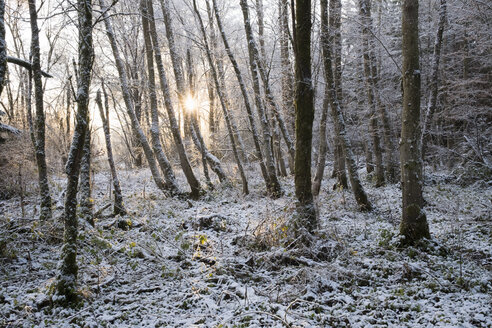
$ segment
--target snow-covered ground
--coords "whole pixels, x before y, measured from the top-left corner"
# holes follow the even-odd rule
[[[22,218],[19,198],[0,202],[0,267],[0,327],[317,327],[492,327],[491,307],[492,231],[491,227],[492,187],[479,184],[465,188],[452,184],[444,174],[430,174],[425,187],[426,210],[433,240],[418,248],[399,249],[397,235],[401,209],[401,193],[396,184],[375,189],[366,181],[367,193],[377,209],[369,213],[360,213],[349,190],[332,190],[333,180],[324,181],[319,200],[320,224],[315,244],[308,249],[287,249],[282,246],[288,225],[283,225],[293,212],[295,201],[292,178],[282,179],[285,196],[275,201],[266,197],[259,172],[249,169],[251,195],[243,196],[239,185],[219,186],[198,201],[169,199],[156,189],[147,170],[119,172],[126,206],[130,213],[126,218],[128,229],[114,218],[101,218],[96,221],[96,229],[81,223],[79,257],[79,287],[84,300],[76,309],[52,307],[49,296],[54,278],[62,240],[61,205],[50,222],[36,222],[35,195],[26,199],[25,214]],[[95,176],[94,197],[96,210],[109,203],[110,179],[106,172]],[[64,178],[53,178],[53,194],[58,198],[63,187]]]

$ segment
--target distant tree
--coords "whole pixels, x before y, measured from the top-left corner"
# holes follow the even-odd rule
[[[422,185],[423,181],[422,172],[422,162],[420,154],[420,136],[421,132],[420,119],[420,100],[421,74],[419,64],[419,43],[418,14],[419,4],[418,0],[404,0],[402,8],[402,31],[403,79],[403,100],[402,125],[400,149],[402,195],[402,219],[399,232],[405,237],[404,243],[412,244],[422,238],[430,238],[428,223],[423,209]]]

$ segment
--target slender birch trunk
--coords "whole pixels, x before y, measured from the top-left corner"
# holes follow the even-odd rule
[[[218,76],[214,66],[213,61],[210,50],[207,36],[204,25],[195,0],[193,0],[193,5],[194,11],[198,20],[199,25],[203,38],[206,55],[210,68],[211,73],[214,81],[223,112],[233,152],[241,177],[243,186],[243,194],[249,194],[248,184],[235,142],[233,130],[230,119],[228,114],[228,110],[226,106],[224,96],[220,87]]]
[[[36,114],[35,125],[35,157],[37,163],[41,202],[40,205],[40,220],[49,219],[52,215],[52,203],[49,186],[45,149],[45,117],[43,101],[43,88],[40,61],[39,31],[37,23],[37,9],[35,0],[28,0],[29,6],[31,29],[32,38],[31,41],[32,68],[32,75],[34,83],[34,90]]]
[[[222,22],[220,18],[216,2],[216,0],[212,0],[217,24],[227,54],[233,67],[243,98],[253,136],[253,140],[256,152],[260,165],[261,171],[267,187],[267,193],[272,197],[279,197],[282,193],[281,187],[276,174],[275,173],[275,169],[273,155],[268,149],[265,149],[265,156],[263,156],[261,149],[260,140],[257,129],[252,107],[248,95],[245,82],[244,81],[238,64],[231,50],[230,46],[223,28]],[[266,138],[264,133],[264,136],[265,147],[269,147],[267,142],[270,138]]]
[[[108,162],[112,178],[114,198],[113,215],[124,215],[127,213],[123,205],[123,200],[122,193],[114,161],[112,149],[110,129],[109,122],[109,105],[108,96],[105,90],[104,83],[102,83],[103,90],[105,103],[105,110],[104,110],[101,97],[101,92],[97,91],[96,102],[103,125]]]
[[[430,81],[429,92],[430,94],[422,126],[421,146],[422,148],[422,160],[425,160],[426,140],[427,142],[426,136],[431,120],[436,108],[438,91],[439,81],[439,66],[441,49],[446,16],[447,5],[446,0],[440,0],[439,18],[438,27],[435,40],[434,47],[431,76]]]
[[[328,112],[329,104],[329,87],[326,83],[325,87],[324,96],[320,121],[319,132],[318,158],[315,175],[313,183],[313,196],[317,197],[319,194],[323,177],[326,164],[327,145],[326,132],[326,128]]]
[[[149,41],[148,49],[154,53],[155,59],[157,66],[160,82],[161,91],[163,92],[165,106],[167,110],[169,120],[175,144],[177,148],[181,166],[191,189],[191,196],[195,198],[199,197],[201,192],[201,188],[198,180],[195,176],[186,153],[177,123],[174,114],[169,87],[165,73],[160,50],[153,9],[152,0],[142,0],[142,3],[146,2],[146,12],[149,30],[148,43]],[[173,59],[176,55],[173,46],[171,53]],[[178,91],[181,99],[183,90],[178,87]],[[169,21],[166,25],[166,32],[172,27],[168,27]],[[178,84],[182,87],[184,83],[181,80]],[[150,63],[151,58],[148,58],[148,62]],[[172,31],[170,36],[173,37]],[[179,77],[175,79],[178,81]]]
[[[372,209],[372,205],[369,201],[358,176],[357,167],[351,147],[350,141],[346,133],[346,129],[344,120],[336,90],[332,66],[332,58],[329,40],[330,42],[328,27],[328,23],[327,0],[321,0],[321,44],[323,52],[323,60],[326,84],[329,89],[329,99],[331,107],[331,113],[334,124],[336,134],[340,140],[346,162],[351,187],[357,202],[361,210],[368,211]]]
[[[120,82],[122,93],[126,108],[132,127],[137,134],[147,160],[153,178],[158,188],[168,194],[170,191],[161,176],[158,169],[154,155],[147,139],[140,125],[140,123],[135,113],[135,109],[133,101],[131,97],[130,90],[127,79],[126,71],[122,60],[120,54],[114,34],[110,19],[108,13],[108,9],[105,5],[103,0],[98,0],[103,13],[102,17],[104,21],[106,30],[106,34],[110,42]]]

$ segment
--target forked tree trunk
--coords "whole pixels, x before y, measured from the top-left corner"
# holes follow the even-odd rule
[[[180,133],[178,125],[175,118],[169,87],[165,73],[160,50],[157,32],[155,24],[152,0],[141,0],[146,3],[146,12],[148,16],[148,26],[150,29],[148,38],[150,50],[154,52],[156,62],[160,81],[161,90],[163,93],[165,106],[167,110],[172,132],[175,144],[177,148],[181,166],[191,189],[191,196],[195,198],[199,197],[201,188],[198,180],[195,176],[186,153]],[[178,93],[182,99],[182,88],[185,82],[181,81],[178,83]],[[172,59],[177,55],[174,51],[174,47],[170,51]],[[169,22],[166,23],[166,32],[172,27],[168,26]],[[168,33],[168,39],[173,37],[172,31],[170,36]],[[183,77],[182,76],[176,77],[176,81]]]
[[[114,34],[108,13],[108,9],[105,5],[103,0],[98,0],[103,13],[102,17],[104,21],[106,29],[106,34],[110,42],[120,82],[120,84],[125,105],[132,127],[137,134],[142,147],[154,180],[158,188],[165,193],[169,193],[169,191],[159,172],[154,155],[147,139],[140,125],[140,123],[135,113],[135,109],[133,101],[130,94],[130,90],[124,65],[122,60],[120,54]]]
[[[402,219],[399,232],[405,237],[404,244],[412,244],[422,238],[430,238],[428,223],[423,209],[422,182],[422,160],[420,154],[420,140],[421,136],[420,117],[420,95],[421,77],[419,63],[419,49],[418,42],[419,38],[418,25],[418,0],[403,0],[402,13],[402,47],[403,63],[402,67],[403,95],[402,128],[401,135],[400,152],[402,194]]]
[[[91,0],[78,0],[77,5],[79,33],[78,51],[79,55],[79,77],[77,83],[77,104],[76,123],[68,160],[66,165],[67,181],[64,220],[64,243],[61,252],[61,258],[58,276],[56,286],[56,293],[61,297],[60,301],[63,303],[74,303],[77,299],[77,278],[78,268],[76,259],[77,251],[78,224],[77,211],[77,189],[79,177],[80,166],[86,134],[88,129],[89,109],[89,92],[94,55],[92,35],[93,22],[92,21],[92,4]]]
[[[217,73],[214,66],[209,46],[208,39],[203,22],[196,3],[196,0],[193,0],[193,6],[196,17],[198,20],[199,25],[202,35],[204,43],[204,47],[212,76],[213,78],[221,106],[228,131],[231,144],[233,152],[240,174],[243,186],[243,194],[249,194],[248,182],[240,159],[234,136],[233,128],[228,114],[228,110],[226,106],[224,96],[220,87],[219,80]]]
[[[39,30],[37,23],[37,9],[35,0],[28,0],[29,6],[32,39],[31,40],[32,69],[32,74],[34,85],[34,91],[36,112],[35,129],[35,154],[38,171],[41,203],[40,204],[40,219],[42,220],[51,218],[52,212],[51,206],[52,204],[49,187],[45,149],[45,118],[43,101],[43,93],[42,76],[40,62]]]
[[[309,234],[313,234],[318,224],[316,211],[312,193],[311,176],[312,134],[312,129],[314,118],[314,93],[312,85],[311,60],[311,0],[297,0],[295,12],[295,36],[294,40],[296,57],[295,62],[295,70],[296,88],[295,97],[296,119],[295,173],[295,192],[298,202],[296,205],[296,214],[292,221],[294,230],[296,235],[302,238],[304,243],[309,242],[305,235],[306,230]]]
[[[96,103],[98,107],[100,115],[103,125],[103,129],[105,137],[105,141],[107,153],[108,161],[112,178],[114,197],[113,215],[125,215],[126,211],[123,205],[123,200],[122,193],[119,181],[117,174],[113,156],[111,140],[110,128],[109,123],[109,104],[108,97],[105,91],[104,83],[101,83],[104,91],[105,105],[105,110],[104,110],[101,97],[101,92],[99,91],[97,92]]]
[[[219,14],[216,0],[213,0],[213,10],[214,10],[218,28],[227,54],[233,67],[243,98],[253,136],[253,140],[255,147],[256,155],[260,163],[261,171],[267,187],[267,193],[272,197],[279,197],[282,193],[281,187],[276,174],[275,173],[275,169],[273,155],[268,149],[265,149],[265,156],[263,156],[261,149],[260,140],[257,129],[252,107],[248,95],[244,81],[238,64],[230,48]],[[264,136],[264,141],[266,141],[270,138],[265,139],[265,133]],[[265,148],[269,144],[265,142]]]
[[[340,140],[347,166],[351,187],[357,202],[361,210],[368,211],[372,209],[372,205],[369,201],[360,181],[357,170],[357,166],[352,151],[350,141],[346,133],[346,129],[343,116],[337,96],[336,87],[334,80],[332,65],[332,59],[328,31],[328,23],[327,0],[321,0],[321,45],[323,49],[323,60],[326,84],[329,89],[329,99],[331,107],[331,113],[335,128],[335,131]]]

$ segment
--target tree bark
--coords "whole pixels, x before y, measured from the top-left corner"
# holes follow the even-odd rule
[[[285,114],[287,118],[287,125],[289,126],[291,135],[295,133],[295,111],[292,94],[293,94],[294,86],[292,68],[289,52],[289,21],[288,0],[279,0],[279,15],[281,32],[280,30],[280,51],[282,79],[281,81],[282,87],[282,101]]]
[[[40,204],[40,220],[51,218],[52,214],[51,204],[52,205],[49,186],[45,148],[45,117],[43,101],[43,90],[40,60],[39,30],[37,23],[37,10],[35,0],[29,0],[29,7],[32,39],[31,40],[32,68],[32,74],[34,85],[34,91],[36,112],[35,129],[35,154],[38,170],[41,203]]]
[[[426,140],[427,142],[426,136],[430,123],[430,121],[436,109],[438,92],[439,80],[439,68],[441,49],[446,16],[447,5],[446,0],[440,0],[439,18],[438,27],[435,40],[432,62],[432,68],[429,89],[429,98],[422,126],[421,145],[422,161],[425,161]]]
[[[61,260],[57,280],[56,293],[61,296],[61,303],[74,303],[77,299],[77,278],[78,268],[76,260],[77,250],[78,222],[77,213],[77,190],[81,160],[85,138],[88,128],[89,108],[89,92],[94,55],[93,50],[92,27],[92,0],[78,0],[77,4],[79,33],[78,51],[79,55],[79,77],[77,83],[77,103],[76,124],[66,167],[67,181],[64,220],[64,242],[61,253]]]
[[[3,88],[5,84],[5,78],[7,70],[7,51],[5,35],[5,23],[4,19],[5,13],[5,0],[0,0],[0,95],[2,94]]]
[[[221,106],[224,116],[229,135],[230,140],[234,156],[240,173],[243,186],[243,194],[249,194],[248,182],[240,159],[238,150],[234,138],[234,134],[232,125],[228,114],[228,110],[226,106],[224,96],[220,87],[219,79],[213,63],[213,61],[210,50],[207,36],[204,25],[195,0],[193,0],[193,5],[194,11],[198,20],[199,25],[203,38],[206,55],[210,68],[211,73],[213,78]]]
[[[312,190],[313,190],[313,196],[317,197],[319,194],[326,164],[327,145],[326,132],[327,115],[329,106],[329,86],[325,85],[324,97],[322,107],[319,129],[318,161],[317,162],[315,178],[314,178]]]
[[[267,150],[265,150],[265,157],[263,155],[261,149],[260,140],[252,108],[243,78],[237,62],[232,52],[223,27],[217,7],[216,0],[213,0],[213,10],[214,10],[218,28],[227,54],[233,67],[243,98],[253,136],[253,140],[255,147],[256,155],[259,161],[261,171],[267,187],[267,193],[272,197],[279,197],[282,193],[281,187],[274,169],[273,154]],[[268,145],[265,142],[265,147]],[[268,155],[271,158],[266,158]],[[267,165],[265,165],[265,158]]]
[[[201,188],[198,180],[195,176],[186,153],[177,123],[175,118],[174,111],[171,100],[171,96],[169,91],[169,87],[165,73],[160,50],[157,32],[155,24],[152,0],[142,0],[146,2],[146,7],[148,18],[148,25],[150,29],[149,43],[150,51],[153,51],[157,65],[160,82],[161,90],[163,93],[165,106],[167,110],[169,120],[175,144],[177,148],[181,166],[191,189],[191,196],[195,198],[199,197],[201,192]],[[176,80],[178,87],[178,93],[182,99],[183,88],[184,86],[184,81],[177,81],[183,78],[182,72],[181,75],[175,75]],[[173,34],[171,28],[169,19],[166,23],[166,32],[171,30],[171,34],[167,33],[168,39],[173,38]],[[174,47],[170,47],[170,52],[174,64],[176,60],[177,53],[175,53]],[[174,44],[174,40],[169,42],[169,44]],[[163,12],[165,7],[163,6]]]
[[[127,213],[123,205],[123,200],[122,193],[114,161],[112,149],[110,129],[109,122],[109,104],[108,97],[105,91],[104,83],[102,83],[105,101],[105,112],[104,110],[101,97],[101,92],[98,90],[96,98],[96,103],[98,107],[100,115],[103,125],[108,162],[112,178],[114,198],[113,215],[124,215]]]
[[[82,159],[81,158],[80,178],[80,186],[79,190],[80,198],[80,204],[79,208],[81,217],[88,222],[94,227],[93,206],[93,200],[91,196],[92,192],[91,183],[91,132],[89,126],[85,136]]]
[[[328,23],[327,0],[321,0],[321,45],[323,49],[323,59],[325,78],[327,87],[329,87],[329,97],[332,119],[334,123],[335,131],[341,143],[343,153],[345,158],[352,191],[358,204],[360,209],[364,211],[368,211],[372,209],[372,205],[369,201],[360,181],[357,171],[357,167],[351,147],[350,141],[346,133],[345,123],[337,95],[332,66],[332,58],[329,40],[330,42],[328,27]]]
[[[420,94],[421,78],[419,62],[418,0],[404,0],[402,10],[402,33],[403,77],[403,99],[402,126],[400,146],[401,177],[402,189],[402,219],[399,232],[405,237],[404,244],[411,244],[422,238],[430,238],[428,223],[423,209],[422,184],[422,165],[420,153]]]
[[[133,101],[131,97],[125,69],[120,54],[116,41],[113,30],[104,0],[99,0],[100,7],[103,12],[102,16],[105,23],[106,30],[106,34],[110,42],[119,78],[126,109],[131,122],[132,127],[137,134],[147,160],[153,178],[158,188],[168,195],[169,191],[158,170],[155,158],[146,136],[141,128],[140,123],[135,113],[135,109]]]
[[[314,118],[314,94],[312,85],[311,60],[311,0],[296,0],[295,43],[296,50],[295,69],[296,87],[295,98],[296,120],[295,172],[295,191],[298,202],[296,206],[296,216],[293,223],[296,234],[304,235],[302,231],[306,231],[312,234],[315,230],[318,224],[315,206],[313,199],[311,180],[312,129]]]

